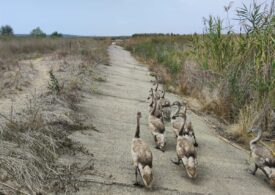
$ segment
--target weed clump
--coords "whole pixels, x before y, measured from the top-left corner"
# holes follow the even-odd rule
[[[52,91],[53,93],[58,94],[60,93],[61,88],[59,83],[55,75],[54,74],[52,68],[49,72],[50,78],[50,80],[48,84],[48,89]]]
[[[5,178],[1,179],[5,181],[8,180],[14,181],[21,186],[31,194],[41,192],[54,188],[53,183],[57,183],[60,185],[66,185],[63,180],[63,176],[67,170],[65,166],[56,162],[60,155],[67,154],[71,154],[77,151],[87,154],[87,151],[80,145],[71,141],[68,137],[72,132],[72,128],[70,128],[71,121],[73,118],[70,119],[66,117],[58,117],[40,105],[43,105],[42,100],[34,96],[29,102],[25,109],[21,113],[18,117],[13,114],[16,113],[12,110],[11,115],[7,117],[1,114],[6,120],[1,130],[0,145],[0,162],[1,166],[0,173],[3,174],[4,172],[8,173]],[[79,171],[82,167],[78,167]]]

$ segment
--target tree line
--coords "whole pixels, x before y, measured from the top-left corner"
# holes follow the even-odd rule
[[[12,27],[9,25],[3,25],[5,26],[1,26],[0,31],[0,35],[3,36],[14,36],[14,32]],[[46,33],[42,31],[40,27],[38,27],[34,28],[30,33],[30,36],[37,37],[46,37],[47,35]],[[56,31],[54,32],[48,36],[52,37],[60,37],[64,36],[60,33]]]

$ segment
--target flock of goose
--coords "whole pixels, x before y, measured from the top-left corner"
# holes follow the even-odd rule
[[[197,155],[196,148],[198,145],[191,121],[187,122],[187,104],[176,101],[171,104],[169,100],[165,98],[165,90],[158,90],[158,83],[157,81],[155,89],[151,88],[149,92],[149,98],[148,96],[149,106],[149,115],[148,120],[149,128],[154,140],[156,148],[163,152],[165,151],[166,142],[165,131],[165,120],[170,120],[176,137],[176,145],[177,161],[171,161],[179,166],[181,162],[185,168],[187,175],[191,178],[196,178],[197,174]],[[132,141],[131,151],[135,169],[136,182],[135,185],[139,185],[137,181],[138,171],[143,181],[145,187],[151,187],[153,180],[153,171],[152,173],[153,158],[152,153],[149,146],[140,138],[140,122],[141,114],[139,111],[137,114],[137,125],[135,135]],[[172,113],[171,111],[171,107],[177,107]],[[183,112],[181,112],[181,108],[184,106]]]
[[[158,90],[158,82],[156,82],[155,87],[150,89],[148,98],[149,104],[149,115],[148,120],[149,128],[154,140],[156,148],[163,152],[165,151],[166,142],[165,131],[165,121],[170,120],[174,132],[176,137],[176,148],[177,160],[172,162],[178,165],[182,164],[186,171],[188,177],[193,179],[197,177],[197,155],[196,148],[198,145],[191,121],[187,122],[187,104],[176,101],[171,104],[169,100],[165,98],[165,90]],[[131,152],[135,170],[136,181],[134,185],[140,185],[137,181],[138,172],[140,175],[146,188],[151,188],[154,179],[152,170],[153,162],[153,157],[150,148],[140,137],[140,124],[141,112],[137,112],[137,123],[135,135],[132,141]],[[254,175],[259,168],[266,176],[270,184],[275,186],[275,158],[271,150],[257,144],[261,138],[262,130],[253,128],[248,131],[251,132],[259,132],[256,138],[250,141],[251,156],[255,165],[255,169],[250,173]],[[176,107],[176,109],[171,112],[171,107]],[[181,107],[185,108],[181,111]]]

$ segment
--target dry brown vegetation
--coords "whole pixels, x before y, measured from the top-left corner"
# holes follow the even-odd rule
[[[85,149],[82,145],[72,142],[68,137],[72,132],[83,129],[94,129],[94,127],[85,126],[82,122],[86,116],[78,112],[78,108],[77,104],[81,101],[82,92],[90,92],[89,85],[93,85],[94,66],[101,64],[108,63],[108,56],[106,50],[109,44],[109,40],[79,39],[33,39],[25,38],[16,39],[9,38],[1,43],[1,55],[2,63],[0,67],[2,68],[1,74],[4,75],[8,72],[15,72],[14,67],[19,67],[23,70],[22,59],[30,59],[30,63],[33,57],[46,57],[46,61],[50,64],[55,64],[48,82],[48,89],[44,91],[39,91],[35,94],[30,95],[28,102],[23,110],[18,110],[13,106],[9,115],[4,115],[0,110],[0,125],[1,129],[0,140],[0,192],[11,194],[20,193],[20,192],[30,194],[41,193],[46,194],[52,191],[57,192],[75,192],[84,181],[79,178],[85,172],[93,173],[93,167],[90,161],[93,155]],[[79,157],[74,160],[69,160],[67,164],[59,163],[58,159],[63,156],[73,156],[76,155]],[[5,92],[7,86],[1,86]],[[27,78],[29,83],[32,78]],[[10,91],[5,95],[10,96]],[[25,87],[31,87],[30,83]]]
[[[96,64],[101,63],[108,63],[108,58],[106,52],[102,51],[102,49],[110,40],[104,40],[100,41],[92,39],[78,38],[32,38],[4,37],[0,37],[0,76],[1,80],[0,87],[0,97],[5,95],[17,93],[25,88],[29,85],[35,74],[35,71],[33,67],[33,63],[29,59],[39,58],[44,55],[47,55],[55,53],[57,57],[61,59],[69,55],[80,55],[84,66],[90,63]]]

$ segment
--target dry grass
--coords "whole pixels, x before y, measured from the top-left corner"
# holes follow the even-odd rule
[[[77,104],[81,101],[82,91],[89,91],[90,85],[93,81],[92,75],[94,67],[100,63],[107,63],[108,59],[106,49],[108,45],[108,41],[100,41],[91,39],[77,40],[59,40],[66,42],[67,46],[58,47],[57,49],[49,50],[52,57],[49,62],[60,64],[59,69],[52,71],[49,91],[34,95],[29,101],[25,109],[16,111],[12,107],[10,116],[5,116],[0,113],[5,122],[0,124],[1,129],[0,140],[0,182],[8,185],[0,190],[1,193],[4,188],[4,193],[13,194],[18,190],[31,194],[42,193],[46,194],[52,191],[59,193],[64,192],[75,192],[84,181],[79,179],[84,171],[91,172],[93,168],[90,161],[85,161],[93,156],[84,147],[77,143],[72,142],[68,137],[73,131],[85,129],[94,129],[94,127],[89,127],[85,126],[80,122],[84,116],[78,112],[78,108]],[[57,161],[61,155],[72,156],[80,153],[84,154],[86,160],[75,163],[71,162],[67,165],[62,164]],[[11,65],[5,64],[8,68],[12,69]],[[37,38],[37,42],[44,41]],[[41,43],[33,43],[38,45]],[[57,87],[60,90],[56,91]],[[13,187],[7,187],[9,185]]]
[[[238,120],[236,124],[231,125],[228,129],[229,134],[231,135],[233,139],[240,143],[247,145],[248,144],[250,139],[252,138],[248,135],[247,131],[251,128],[259,125],[259,110],[255,104],[251,104],[244,107],[240,112]]]
[[[99,75],[94,75],[94,80],[100,82],[105,82],[108,80],[104,77]]]
[[[56,58],[60,59],[69,59],[73,57],[80,58],[84,66],[93,66],[101,63],[108,64],[108,57],[105,46],[109,44],[110,40],[97,40],[90,38],[61,38],[57,39],[45,38],[19,38],[13,37],[11,38],[0,38],[0,77],[2,81],[0,84],[0,97],[16,93],[22,90],[30,85],[30,82],[35,75],[35,68],[31,62],[26,60],[56,53]]]
[[[71,154],[77,151],[87,154],[87,151],[66,137],[73,132],[69,125],[76,123],[75,118],[62,117],[58,117],[53,113],[40,106],[43,105],[43,100],[36,97],[30,99],[28,104],[19,116],[15,116],[15,112],[13,109],[9,117],[5,117],[6,121],[1,130],[0,144],[1,152],[0,158],[1,170],[1,174],[6,173],[6,178],[2,178],[2,180],[15,182],[29,193],[40,192],[53,188],[53,181],[60,183],[62,183],[61,178],[62,173],[59,169],[62,165],[57,166],[56,161],[61,154]],[[51,98],[46,96],[43,98]],[[55,107],[59,105],[51,105]]]

